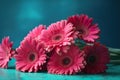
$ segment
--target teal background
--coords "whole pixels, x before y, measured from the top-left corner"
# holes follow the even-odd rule
[[[26,34],[36,26],[37,26],[40,24],[49,25],[54,22],[58,21],[62,19],[66,19],[69,16],[76,14],[80,14],[85,13],[83,14],[88,14],[89,16],[94,18],[94,23],[98,23],[101,30],[101,37],[100,39],[101,43],[102,43],[108,46],[116,48],[120,48],[120,35],[119,37],[120,31],[120,23],[120,1],[118,0],[0,0],[0,40],[5,36],[10,36],[12,41],[14,41],[14,48],[18,47],[20,42]]]
[[[14,43],[13,47],[16,48],[18,47],[21,40],[26,36],[28,32],[34,28],[34,27],[39,25],[40,24],[47,25],[47,26],[54,22],[64,19],[65,19],[69,16],[76,14],[81,14],[83,13],[89,15],[89,16],[94,18],[94,23],[98,23],[101,30],[101,35],[100,42],[110,47],[119,48],[120,48],[120,35],[119,37],[120,31],[120,19],[120,1],[118,0],[0,0],[0,42],[4,36],[10,36],[11,39]],[[15,61],[16,60],[12,59],[9,64],[9,68],[7,69],[0,69],[0,80],[47,80],[81,80],[79,79],[88,80],[115,80],[119,79],[120,74],[120,70],[119,65],[110,65],[108,70],[106,74],[95,75],[91,75],[81,74],[69,76],[60,75],[46,74],[46,72],[30,73],[25,73],[19,72],[15,70]]]

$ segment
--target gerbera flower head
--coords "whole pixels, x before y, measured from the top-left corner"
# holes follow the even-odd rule
[[[58,74],[74,74],[78,72],[79,70],[80,72],[82,68],[83,69],[85,65],[84,56],[85,56],[83,51],[80,51],[80,50],[77,46],[73,45],[71,45],[70,48],[67,53],[64,53],[64,52],[60,55],[56,54],[56,52],[54,51],[52,56],[51,56],[49,61],[48,64],[47,68],[49,73]]]
[[[8,63],[11,58],[13,57],[14,53],[12,48],[13,42],[10,41],[9,37],[6,37],[2,39],[2,43],[0,45],[0,68],[7,68],[8,67]]]
[[[42,30],[45,30],[46,28],[47,27],[43,25],[39,25],[39,26],[34,28],[33,30],[29,32],[27,36],[24,38],[29,38],[29,37],[33,38],[37,40],[39,40],[39,36],[41,35]]]
[[[93,74],[105,72],[105,71],[107,68],[106,64],[108,64],[110,60],[109,57],[108,49],[103,45],[99,43],[96,43],[92,46],[86,46],[84,49],[86,56],[86,61],[87,65],[85,67],[83,71],[87,73],[93,73]]]
[[[51,51],[54,47],[58,49],[59,47],[65,45],[63,46],[68,45],[72,45],[70,44],[74,42],[74,32],[73,25],[71,23],[67,23],[67,21],[66,20],[62,20],[62,21],[57,22],[50,25],[47,29],[48,30],[44,30],[42,31],[40,40],[45,44],[46,48],[47,51]]]
[[[15,54],[16,64],[16,68],[17,70],[25,72],[25,71],[30,72],[38,72],[36,71],[41,70],[41,66],[45,63],[46,63],[46,56],[45,51],[42,44],[39,43],[35,40],[31,38],[26,38],[16,50],[18,54],[16,56]]]
[[[99,35],[98,34],[100,33],[100,29],[98,28],[98,24],[93,24],[92,21],[93,23],[93,19],[88,17],[89,16],[83,14],[81,15],[74,15],[69,17],[68,19],[68,23],[72,23],[73,25],[73,26],[77,29],[75,30],[79,32],[78,37],[86,42],[95,42],[95,40],[99,38]]]

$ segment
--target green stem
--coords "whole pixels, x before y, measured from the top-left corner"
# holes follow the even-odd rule
[[[112,48],[108,47],[109,52],[111,53],[120,55],[120,49]]]
[[[110,60],[110,63],[113,64],[120,64],[120,60]]]
[[[110,64],[120,65],[120,56],[118,52],[116,53],[115,49],[110,52],[109,50],[110,54]]]

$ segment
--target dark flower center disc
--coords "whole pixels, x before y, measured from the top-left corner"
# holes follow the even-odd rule
[[[35,55],[34,54],[30,54],[29,57],[30,61],[34,61],[35,59]]]
[[[71,62],[71,60],[67,57],[65,57],[62,61],[63,65],[69,65]]]
[[[90,63],[95,63],[96,61],[96,57],[92,55],[93,56],[89,56],[87,59],[87,62]]]
[[[79,31],[79,34],[83,34],[84,32],[83,28],[82,30],[81,28]]]
[[[60,37],[62,36],[58,35],[54,37],[54,40],[58,41],[62,38]]]

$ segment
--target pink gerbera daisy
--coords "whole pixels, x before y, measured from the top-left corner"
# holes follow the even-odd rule
[[[13,42],[10,41],[9,37],[6,37],[2,39],[2,43],[0,45],[0,68],[7,68],[8,67],[8,63],[11,58],[13,57],[14,51],[12,48]]]
[[[83,14],[81,15],[75,15],[68,18],[68,24],[69,22],[73,24],[74,27],[76,27],[76,31],[78,31],[79,32],[78,37],[83,40],[87,42],[93,42],[100,37],[98,36],[100,35],[98,35],[100,31],[100,29],[99,29],[97,24],[92,24],[93,19],[88,17],[89,16]]]
[[[48,63],[48,67],[47,65],[48,71],[49,73],[58,74],[74,74],[78,72],[79,70],[80,72],[82,68],[83,69],[85,65],[84,57],[84,53],[85,52],[81,51],[80,50],[77,46],[73,45],[71,45],[70,48],[67,53],[64,53],[64,52],[60,55],[56,54],[56,52],[53,52],[53,54],[50,58],[49,62]]]
[[[58,47],[66,45],[71,45],[72,42],[73,44],[74,38],[74,32],[73,27],[71,23],[67,23],[67,21],[66,20],[62,20],[62,21],[57,22],[50,25],[47,30],[44,30],[42,31],[40,40],[45,44],[47,52],[48,51],[50,51],[55,47],[59,53],[60,49],[60,48]]]
[[[39,25],[39,26],[34,28],[33,30],[29,32],[27,36],[24,38],[29,38],[29,37],[33,38],[37,40],[39,40],[39,36],[41,35],[42,30],[45,30],[46,28],[47,27],[43,25]]]
[[[110,61],[109,56],[108,49],[104,46],[99,43],[96,43],[92,46],[86,46],[84,49],[86,56],[86,60],[87,64],[84,69],[83,71],[87,73],[91,73],[95,74],[96,73],[100,73],[105,72],[105,71],[107,68],[106,64],[109,63],[109,59]]]
[[[16,50],[18,54],[16,56],[15,54],[16,62],[16,69],[24,72],[26,71],[31,72],[38,72],[36,71],[41,70],[42,65],[46,62],[46,56],[45,51],[42,44],[39,43],[35,40],[31,38],[26,38],[21,44],[17,50]]]

